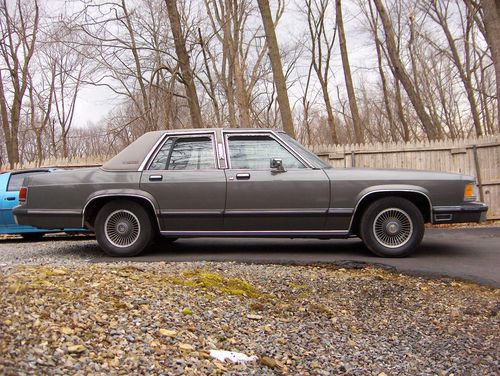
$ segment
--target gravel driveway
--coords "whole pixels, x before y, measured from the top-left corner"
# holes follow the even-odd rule
[[[500,297],[497,289],[445,279],[431,280],[402,275],[372,268],[347,270],[337,267],[258,265],[223,262],[139,263],[91,264],[86,261],[98,256],[95,241],[84,239],[78,241],[66,239],[35,243],[17,242],[0,242],[0,374],[106,374],[115,373],[144,374],[253,374],[328,375],[332,374],[371,375],[420,374],[424,375],[499,374],[499,321]],[[257,361],[243,364],[221,363],[208,354],[213,349],[236,351],[259,357]]]

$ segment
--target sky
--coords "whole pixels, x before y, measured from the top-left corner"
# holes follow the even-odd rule
[[[375,66],[374,49],[370,46],[361,26],[359,10],[349,2],[345,2],[343,6],[344,24],[348,44],[351,67],[355,82],[361,80],[369,80],[374,74],[368,69]],[[119,104],[119,98],[107,87],[85,86],[80,92],[76,104],[74,121],[76,127],[86,127],[92,124],[98,124],[113,108]],[[299,13],[301,0],[288,0],[287,7],[277,29],[278,43],[282,46],[298,41],[306,30],[305,16]],[[337,49],[333,61],[334,83],[344,87],[344,80],[340,56]],[[291,106],[297,99],[301,92],[298,87],[290,93]],[[65,0],[48,0],[54,8],[60,5]],[[303,61],[302,65],[307,66],[308,62]],[[338,50],[338,37],[336,43]]]

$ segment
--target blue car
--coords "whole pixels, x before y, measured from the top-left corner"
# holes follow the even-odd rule
[[[19,191],[22,185],[24,178],[32,175],[39,174],[50,173],[58,169],[53,168],[42,168],[38,169],[23,170],[0,173],[0,234],[20,234],[23,238],[33,240],[41,238],[45,233],[62,232],[83,232],[87,229],[69,229],[53,230],[41,229],[29,226],[17,224],[12,213],[12,208],[19,205]]]

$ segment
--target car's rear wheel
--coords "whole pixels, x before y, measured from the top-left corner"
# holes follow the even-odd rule
[[[424,222],[423,217],[419,209],[411,202],[403,198],[397,197],[387,197],[376,201],[369,206],[363,214],[360,225],[360,235],[364,242],[371,252],[382,257],[404,257],[414,252],[422,240],[424,232]]]
[[[104,205],[97,215],[95,223],[95,232],[98,243],[105,253],[114,257],[129,257],[138,255],[150,245],[153,237],[153,227],[151,218],[145,208],[136,202],[128,200],[115,200]]]

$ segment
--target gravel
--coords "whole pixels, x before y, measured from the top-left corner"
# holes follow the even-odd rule
[[[0,374],[189,374],[328,375],[332,374],[371,375],[421,374],[425,375],[498,374],[500,370],[498,345],[500,341],[499,324],[500,297],[497,289],[447,279],[431,280],[401,275],[375,268],[349,269],[340,267],[263,265],[203,262],[90,264],[87,260],[101,256],[94,240],[86,238],[78,241],[64,238],[48,242],[0,241]],[[256,362],[242,364],[222,363],[210,357],[209,352],[214,349],[240,352],[258,358]]]

